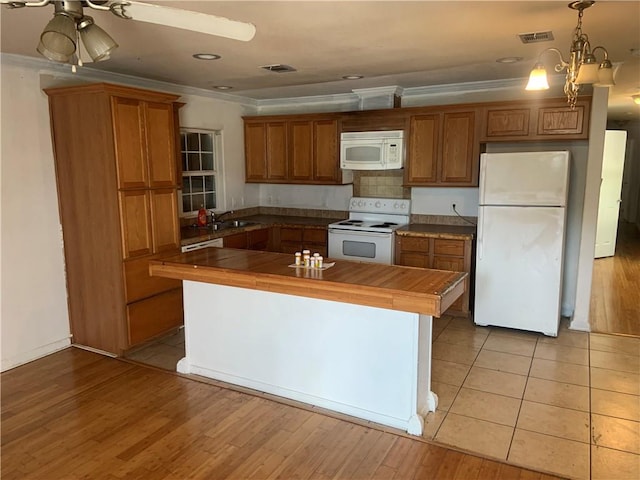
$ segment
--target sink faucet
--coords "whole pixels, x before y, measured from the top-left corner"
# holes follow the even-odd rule
[[[221,221],[222,217],[224,217],[226,215],[233,214],[234,212],[233,210],[229,210],[219,214],[214,213],[216,212],[211,211],[211,222],[214,223],[217,221]]]

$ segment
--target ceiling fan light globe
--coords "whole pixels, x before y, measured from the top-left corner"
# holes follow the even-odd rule
[[[549,86],[545,67],[541,63],[537,63],[534,67],[530,74],[529,80],[525,89],[531,91],[541,90],[545,90],[549,89]]]
[[[47,54],[43,53],[44,50],[50,55],[62,58],[68,58],[72,56],[76,49],[76,32],[75,21],[66,14],[54,14],[54,18],[48,23],[40,37],[40,44],[42,45],[42,52],[39,46],[38,51],[46,57],[52,59]],[[54,60],[58,62],[63,60]]]
[[[103,29],[92,23],[90,23],[79,30],[81,39],[84,47],[91,58],[95,62],[101,61],[109,59],[112,51],[116,49],[118,45]]]
[[[48,50],[41,41],[40,41],[36,49],[41,55],[49,60],[58,62],[63,63],[69,63],[71,59],[71,55],[62,55],[58,53],[54,52]]]

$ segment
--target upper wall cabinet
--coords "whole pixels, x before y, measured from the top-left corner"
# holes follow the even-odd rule
[[[342,183],[342,175],[339,166],[339,128],[337,113],[327,115],[297,115],[273,117],[248,117],[244,118],[245,143],[246,181],[256,183],[338,184]]]
[[[143,101],[134,98],[122,97],[111,97],[116,150],[119,187],[123,189],[132,188],[159,187],[171,187],[177,185],[176,172],[175,136],[167,134],[174,131],[174,114],[172,105],[160,103]]]
[[[283,121],[245,121],[245,146],[246,178],[247,182],[284,182],[287,178],[287,122]]]
[[[410,119],[406,161],[405,184],[412,186],[476,186],[478,181],[478,168],[480,145],[478,139],[477,109],[449,109],[439,110],[434,108],[428,113],[411,115]]]
[[[534,102],[507,102],[487,104],[484,108],[484,124],[480,140],[484,142],[511,141],[533,141],[561,139],[566,140],[582,140],[588,138],[588,129],[590,110],[590,98],[581,98],[574,109],[569,108],[564,99],[553,99]]]

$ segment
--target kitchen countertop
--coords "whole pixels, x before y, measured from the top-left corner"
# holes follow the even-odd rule
[[[231,228],[218,231],[213,231],[209,228],[203,227],[195,227],[189,226],[181,228],[181,245],[184,246],[231,235],[272,226],[298,226],[325,228],[331,223],[343,220],[343,218],[332,218],[310,217],[278,215],[252,215],[252,216],[233,218],[236,220],[255,222],[255,224],[243,227]]]
[[[454,225],[432,224],[421,224],[413,223],[400,228],[395,231],[398,236],[418,236],[438,238],[472,240],[476,235],[476,227],[472,225]]]
[[[331,268],[320,270],[288,267],[292,262],[292,255],[278,253],[224,248],[214,248],[194,251],[150,262],[150,275],[224,285],[355,304],[435,316],[439,317],[467,288],[468,274],[464,273],[340,260]],[[326,259],[327,264],[333,260]]]

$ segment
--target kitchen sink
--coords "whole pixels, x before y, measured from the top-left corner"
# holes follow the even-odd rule
[[[240,220],[231,220],[227,221],[221,222],[216,222],[210,225],[210,226],[213,231],[217,231],[234,228],[240,228],[249,226],[257,224],[254,222]]]

